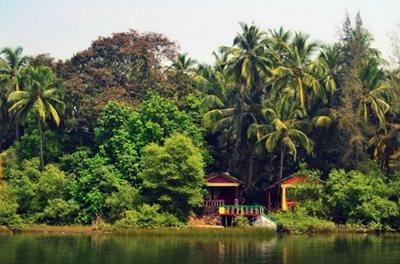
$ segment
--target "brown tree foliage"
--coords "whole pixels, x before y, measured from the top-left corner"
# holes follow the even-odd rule
[[[134,106],[144,97],[149,90],[156,91],[162,95],[169,96],[173,94],[165,83],[162,72],[163,64],[173,59],[176,55],[177,44],[171,41],[162,34],[152,33],[140,33],[131,29],[129,32],[115,33],[108,37],[100,37],[92,43],[88,49],[77,53],[70,59],[61,64],[54,64],[55,70],[64,81],[66,88],[65,98],[67,106],[65,122],[67,130],[88,130],[96,119],[106,103],[110,100],[123,101]],[[49,65],[55,62],[45,57],[36,59]]]

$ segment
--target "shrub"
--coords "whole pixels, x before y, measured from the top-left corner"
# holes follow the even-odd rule
[[[249,227],[250,225],[248,220],[247,217],[243,216],[238,216],[234,218],[234,226],[239,227]]]
[[[277,222],[278,226],[278,229],[284,232],[293,233],[320,232],[331,232],[337,229],[335,224],[331,221],[326,220],[311,216],[309,216],[304,208],[299,208],[295,211],[282,212],[269,215],[273,220]]]
[[[111,195],[106,198],[105,203],[105,209],[108,213],[108,217],[110,222],[114,222],[116,219],[120,218],[121,214],[125,211],[131,210],[140,202],[141,198],[139,194],[139,190],[130,185],[128,182],[121,180],[116,186],[116,191],[111,193]]]
[[[74,222],[77,215],[79,211],[79,205],[73,200],[66,201],[60,198],[56,198],[48,201],[47,206],[42,213],[38,214],[38,218],[44,222],[51,224],[61,225],[64,224],[69,224]]]
[[[0,225],[2,225],[10,227],[20,227],[22,223],[22,219],[21,218],[17,213],[18,205],[14,198],[7,190],[1,187],[0,188]]]
[[[383,175],[373,170],[367,174],[356,171],[345,172],[344,170],[333,170],[330,174],[327,182],[326,195],[326,201],[335,220],[342,223],[355,223],[359,222],[367,226],[372,225],[376,226],[381,224],[384,225],[391,224],[393,219],[396,219],[399,215],[398,201],[394,201],[389,198],[394,197],[394,188],[385,182]]]
[[[18,205],[17,213],[21,215],[25,222],[48,223],[53,223],[54,219],[58,223],[71,223],[72,219],[67,214],[61,214],[57,217],[49,211],[54,211],[55,206],[54,201],[58,201],[58,203],[67,199],[65,189],[68,179],[64,172],[59,169],[56,165],[52,164],[46,165],[44,172],[39,172],[39,160],[35,158],[30,160],[24,160],[21,164],[13,166],[9,171],[10,177],[8,184],[14,195]],[[68,217],[63,220],[61,216],[64,215]],[[66,205],[63,205],[64,209],[66,209]],[[60,209],[57,211],[61,212],[63,210]],[[51,210],[46,212],[46,210]]]
[[[179,218],[182,223],[186,221],[191,211],[195,207],[202,206],[203,199],[205,190],[204,189],[205,182],[204,177],[204,164],[200,150],[194,146],[191,140],[187,137],[179,134],[175,134],[170,138],[166,139],[164,147],[152,143],[145,148],[145,154],[143,158],[143,170],[139,175],[143,181],[144,195],[151,203],[160,204],[162,212],[167,212],[174,215]]]
[[[122,228],[151,228],[158,227],[179,226],[183,224],[174,216],[168,213],[160,213],[160,206],[156,204],[154,205],[143,204],[136,210],[130,210],[124,212],[124,217],[116,222],[115,225]]]

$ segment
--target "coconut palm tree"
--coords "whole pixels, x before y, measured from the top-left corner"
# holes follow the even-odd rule
[[[400,124],[387,124],[386,128],[381,128],[376,131],[374,136],[369,139],[368,146],[373,149],[373,158],[378,161],[382,169],[386,169],[386,173],[388,176],[391,167],[397,167],[396,160],[400,158]]]
[[[245,116],[249,114],[249,105],[257,104],[261,97],[264,87],[264,76],[268,75],[268,66],[270,63],[269,53],[267,51],[267,45],[268,39],[266,33],[259,30],[254,24],[250,26],[240,22],[242,32],[237,34],[234,39],[232,47],[224,46],[220,48],[220,52],[226,55],[226,59],[225,66],[229,74],[233,79],[235,99],[235,103],[232,105],[234,109],[235,123],[234,127],[235,131],[235,143],[230,168],[234,166],[239,156],[240,145],[245,146],[242,141],[246,139],[245,132],[250,123],[244,120]],[[253,115],[256,113],[250,113]]]
[[[323,85],[323,92],[327,102],[333,104],[339,104],[334,96],[337,94],[337,90],[339,81],[339,76],[343,70],[343,66],[340,62],[342,61],[342,55],[338,47],[334,45],[328,46],[330,45],[326,45],[322,47],[322,48],[319,56],[316,61],[317,66],[320,70],[321,77],[320,78]]]
[[[178,53],[177,56],[176,60],[167,68],[170,70],[172,70],[176,72],[187,73],[194,70],[194,66],[197,64],[197,61],[189,57],[187,53]]]
[[[362,84],[362,93],[358,105],[358,113],[361,119],[365,122],[367,122],[374,118],[378,120],[379,126],[383,127],[386,123],[385,115],[390,108],[389,102],[396,96],[395,93],[389,85],[389,84],[386,80],[386,76],[376,60],[370,60],[362,64],[360,75],[360,80]]]
[[[280,160],[278,181],[278,196],[280,192],[280,186],[283,176],[283,171],[284,161],[288,152],[296,161],[297,155],[297,150],[299,146],[303,147],[308,153],[311,153],[313,148],[313,142],[304,131],[307,126],[305,109],[299,105],[290,95],[282,95],[277,101],[273,102],[270,101],[265,103],[262,111],[268,121],[266,124],[254,124],[252,127],[253,132],[257,135],[259,144],[263,144],[268,152],[272,152],[278,149]]]
[[[7,94],[13,91],[20,91],[20,83],[23,76],[23,71],[24,67],[28,64],[28,57],[22,55],[23,49],[20,47],[15,48],[17,49],[5,48],[0,52],[0,59],[2,66],[0,69],[0,79],[2,79],[5,86],[8,90]],[[15,123],[15,137],[18,141],[19,137],[19,121],[17,116],[14,121]]]
[[[35,118],[37,118],[38,129],[40,134],[40,156],[41,164],[40,168],[43,172],[44,166],[44,161],[43,144],[44,140],[43,131],[43,126],[45,125],[46,119],[50,118],[55,122],[57,126],[60,124],[60,116],[64,110],[64,103],[61,101],[62,97],[62,87],[60,82],[50,68],[43,66],[37,67],[29,67],[23,80],[24,91],[14,91],[8,96],[8,101],[11,105],[9,112],[15,112],[21,121],[26,121],[29,113]]]
[[[272,95],[275,96],[284,89],[290,89],[294,91],[299,101],[301,106],[305,108],[308,107],[307,100],[309,96],[323,97],[322,89],[318,80],[317,75],[319,70],[316,62],[313,57],[318,47],[317,43],[308,41],[309,36],[302,33],[296,33],[288,45],[282,45],[282,41],[273,40],[272,42],[280,43],[279,49],[283,50],[286,49],[285,53],[280,55],[280,59],[272,70],[271,69],[273,84]]]
[[[195,67],[198,63],[196,61],[188,56],[187,53],[179,53],[177,56],[175,61],[173,61],[171,65],[167,67],[165,72],[168,79],[169,79],[170,83],[174,84],[175,97],[178,103],[180,103],[184,97],[191,93],[195,93],[196,91],[195,87],[193,87],[193,79],[195,75]]]
[[[240,23],[242,32],[237,34],[233,42],[233,47],[224,46],[220,48],[221,53],[229,55],[226,64],[232,75],[236,77],[236,81],[242,93],[246,90],[251,89],[255,87],[259,90],[263,89],[263,80],[262,75],[268,73],[268,67],[271,62],[269,55],[271,55],[266,51],[268,41],[267,34],[254,25],[254,24],[250,26],[244,23]]]

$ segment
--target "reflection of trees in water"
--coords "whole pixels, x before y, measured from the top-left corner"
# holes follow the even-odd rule
[[[197,248],[199,252],[203,255],[205,263],[257,263],[255,261],[268,260],[266,257],[271,256],[276,244],[276,237],[267,239],[243,237],[230,237],[232,238],[214,239],[204,239],[197,241],[191,241],[190,244]]]
[[[183,237],[175,236],[95,235],[41,235],[20,234],[16,235],[0,235],[0,263],[30,263],[34,264],[51,263],[83,263],[87,264],[96,263],[144,263],[148,264],[157,263],[171,263],[175,264],[188,263],[317,263],[397,263],[400,258],[400,236],[344,235],[323,235],[307,236],[279,235],[275,237],[245,237],[235,236],[219,238],[215,237]]]
[[[352,263],[374,263],[399,263],[400,255],[400,235],[391,236],[387,235],[349,234],[330,234],[326,235],[320,234],[318,235],[287,235],[278,240],[277,247],[277,251],[281,251],[282,263]]]

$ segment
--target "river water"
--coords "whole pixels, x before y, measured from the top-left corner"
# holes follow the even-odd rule
[[[229,238],[207,238],[163,236],[107,235],[48,235],[28,234],[0,235],[0,264],[10,264],[19,263],[23,264],[68,263],[90,264],[99,263],[169,263],[173,264],[192,263],[303,263],[311,264],[330,263],[372,263],[376,264],[393,263],[400,264],[400,235],[384,235],[380,236],[370,235],[277,235],[265,237],[243,237],[233,236]]]

